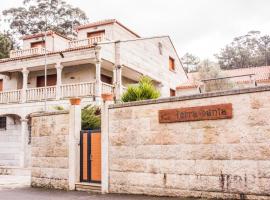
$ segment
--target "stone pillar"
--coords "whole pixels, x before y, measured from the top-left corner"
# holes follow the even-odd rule
[[[77,99],[71,99],[70,102],[71,103],[69,117],[69,190],[75,190],[75,183],[80,182],[80,145],[79,147],[80,141],[81,121],[81,110],[80,99],[76,98]]]
[[[26,150],[28,149],[26,149],[28,134],[28,120],[26,119],[21,119],[21,148],[20,163],[20,167],[25,168],[26,166]]]
[[[22,71],[23,76],[23,80],[22,95],[21,93],[22,97],[22,101],[23,103],[26,102],[27,98],[26,100],[26,93],[28,86],[27,87],[28,83],[28,79],[29,69],[28,71],[25,67]]]
[[[61,92],[62,78],[62,73],[63,67],[60,62],[56,64],[57,78],[56,93],[56,98],[57,100],[61,99],[61,94],[62,96]]]
[[[120,41],[116,41],[118,42],[115,42],[115,67],[114,71],[115,83],[115,94],[116,100],[120,100],[121,99],[122,91],[122,71],[121,58],[120,45]]]
[[[101,48],[100,46],[96,46],[95,48],[96,62],[95,60],[96,72],[96,78],[95,93],[95,97],[97,101],[101,101],[102,88],[101,77],[101,57],[100,52]]]
[[[103,105],[102,103],[101,118],[101,153],[102,151],[101,158],[101,174],[102,172],[101,181],[101,190],[103,194],[105,194],[109,192],[109,122],[108,118],[109,114],[109,110],[108,108],[110,104],[113,104],[113,101],[104,101]]]

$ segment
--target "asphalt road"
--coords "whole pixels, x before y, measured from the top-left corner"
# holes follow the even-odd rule
[[[192,200],[190,199],[182,198],[178,198],[156,197],[142,196],[132,195],[102,195],[92,194],[84,192],[68,192],[56,190],[48,190],[33,188],[16,188],[14,189],[0,189],[0,200]]]

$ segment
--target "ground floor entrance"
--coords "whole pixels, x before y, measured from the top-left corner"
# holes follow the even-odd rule
[[[89,130],[85,131],[81,131],[81,138],[80,159],[80,181],[83,182],[96,183],[100,183],[101,181],[101,134],[100,130],[96,131]]]

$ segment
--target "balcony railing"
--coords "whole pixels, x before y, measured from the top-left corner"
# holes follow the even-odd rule
[[[59,93],[57,86],[42,87],[36,88],[30,88],[26,90],[25,94],[25,98],[23,98],[23,90],[18,90],[6,91],[0,92],[0,104],[15,103],[31,102],[35,102],[44,101],[45,99],[50,100],[63,99],[67,99],[75,97],[94,97],[95,95],[95,85],[96,87],[95,81],[90,82],[73,84],[65,84],[60,86],[59,89]],[[114,86],[106,83],[102,83],[102,94],[106,93],[107,94],[113,94],[114,92]],[[24,101],[22,100],[25,99]]]
[[[27,56],[38,55],[45,54],[45,48],[37,47],[28,49],[20,50],[11,50],[10,53],[10,58],[23,57]],[[49,52],[47,49],[47,53]]]
[[[56,88],[55,86],[51,86],[49,87],[45,87],[35,88],[27,89],[26,94],[26,100],[27,102],[38,101],[42,101],[46,99],[50,100],[51,99],[56,99]]]
[[[231,90],[244,88],[257,86],[256,80],[255,78],[255,74],[246,74],[244,75],[239,75],[223,77],[207,79],[201,80],[201,84],[199,86],[199,92],[202,93],[212,92],[221,91]]]
[[[91,46],[96,43],[103,41],[104,37],[104,35],[99,35],[101,36],[91,37],[86,39],[80,40],[78,40],[70,41],[68,46],[70,47],[68,48],[75,48],[87,46]]]
[[[102,93],[105,94],[114,94],[114,86],[106,83],[102,83]]]
[[[66,84],[61,86],[61,97],[63,98],[80,97],[94,96],[95,92],[95,82],[88,82],[88,83],[70,84]]]
[[[21,100],[21,90],[11,90],[13,91],[0,92],[0,101],[1,105],[3,103],[19,103]]]

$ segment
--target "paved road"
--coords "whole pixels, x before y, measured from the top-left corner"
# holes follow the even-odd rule
[[[158,197],[139,196],[131,195],[101,195],[91,194],[84,192],[69,192],[53,190],[48,190],[33,188],[24,188],[6,189],[2,188],[1,190],[0,188],[0,200],[192,200],[190,199],[186,199]]]

